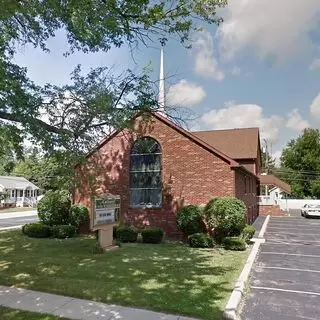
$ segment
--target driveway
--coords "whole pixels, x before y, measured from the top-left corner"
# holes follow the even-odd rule
[[[266,243],[261,245],[259,254],[252,271],[250,286],[243,307],[241,315],[241,320],[269,320],[320,319],[320,220],[316,219],[306,219],[300,216],[300,212],[291,212],[291,217],[271,217],[265,235]]]
[[[33,211],[26,211],[3,213],[0,214],[0,230],[5,230],[9,228],[12,228],[24,225],[24,224],[38,221],[37,211],[35,210],[31,210]]]

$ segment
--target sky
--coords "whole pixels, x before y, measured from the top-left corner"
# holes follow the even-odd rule
[[[283,148],[291,139],[296,138],[306,127],[319,128],[320,122],[320,0],[229,0],[228,6],[217,13],[225,19],[220,27],[204,25],[203,30],[192,36],[192,49],[186,49],[174,39],[170,39],[164,49],[166,85],[166,104],[190,109],[194,119],[188,126],[194,130],[204,130],[249,127],[260,127],[261,140],[266,140],[273,155],[279,157]],[[153,80],[159,77],[160,48],[156,42],[147,48],[141,45],[134,53],[134,60],[127,47],[112,49],[107,53],[84,54],[78,52],[66,58],[62,55],[67,49],[67,41],[62,31],[47,43],[51,53],[46,53],[31,47],[20,48],[14,60],[20,65],[27,67],[29,77],[40,85],[50,82],[59,85],[68,83],[70,72],[80,63],[85,71],[98,66],[109,66],[119,72],[128,68],[139,71],[147,65],[151,65]]]

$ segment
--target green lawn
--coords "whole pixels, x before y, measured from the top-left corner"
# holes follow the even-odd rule
[[[36,208],[30,207],[17,207],[13,208],[10,208],[0,209],[0,214],[2,213],[19,212],[29,211],[36,210]]]
[[[233,285],[243,266],[249,252],[228,252],[221,249],[192,249],[187,246],[172,243],[155,245],[139,244],[128,244],[115,251],[102,254],[93,254],[93,248],[96,241],[91,237],[81,237],[65,240],[28,238],[19,231],[0,232],[0,284],[27,288],[99,301],[127,306],[132,306],[172,313],[188,315],[204,319],[220,319],[224,307],[232,290]]]
[[[3,320],[67,320],[67,319],[54,316],[37,313],[31,312],[22,311],[13,309],[7,308],[0,306],[0,319]]]

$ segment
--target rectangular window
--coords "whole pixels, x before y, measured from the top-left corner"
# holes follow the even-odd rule
[[[11,190],[11,197],[14,198],[15,196],[15,190]]]
[[[23,197],[23,190],[19,190],[19,197]]]

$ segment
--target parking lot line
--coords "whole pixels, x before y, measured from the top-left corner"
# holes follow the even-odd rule
[[[266,290],[275,291],[286,292],[290,293],[294,293],[310,295],[315,295],[320,296],[320,293],[316,292],[302,291],[295,290],[283,289],[277,288],[267,287],[251,286],[252,289]]]
[[[288,253],[272,252],[266,252],[260,251],[260,254],[269,254],[273,255],[294,256],[309,257],[320,258],[320,255],[310,255],[304,254]]]
[[[302,235],[309,236],[307,235],[312,236],[319,236],[320,234],[320,233],[299,233],[299,234],[292,232],[281,232],[281,235],[297,235],[301,236],[299,235],[304,236]],[[279,234],[279,232],[268,231],[268,234]]]
[[[293,268],[279,267],[273,267],[263,266],[259,266],[260,268],[265,269],[273,269],[292,271],[297,271],[313,273],[320,273],[320,270],[301,269],[297,268]]]
[[[292,243],[294,242],[278,241],[270,239],[268,239],[266,243],[268,244],[277,245],[288,245],[305,246],[318,246],[316,247],[320,246],[320,244],[316,244],[312,243],[313,244],[305,243],[298,242]]]

